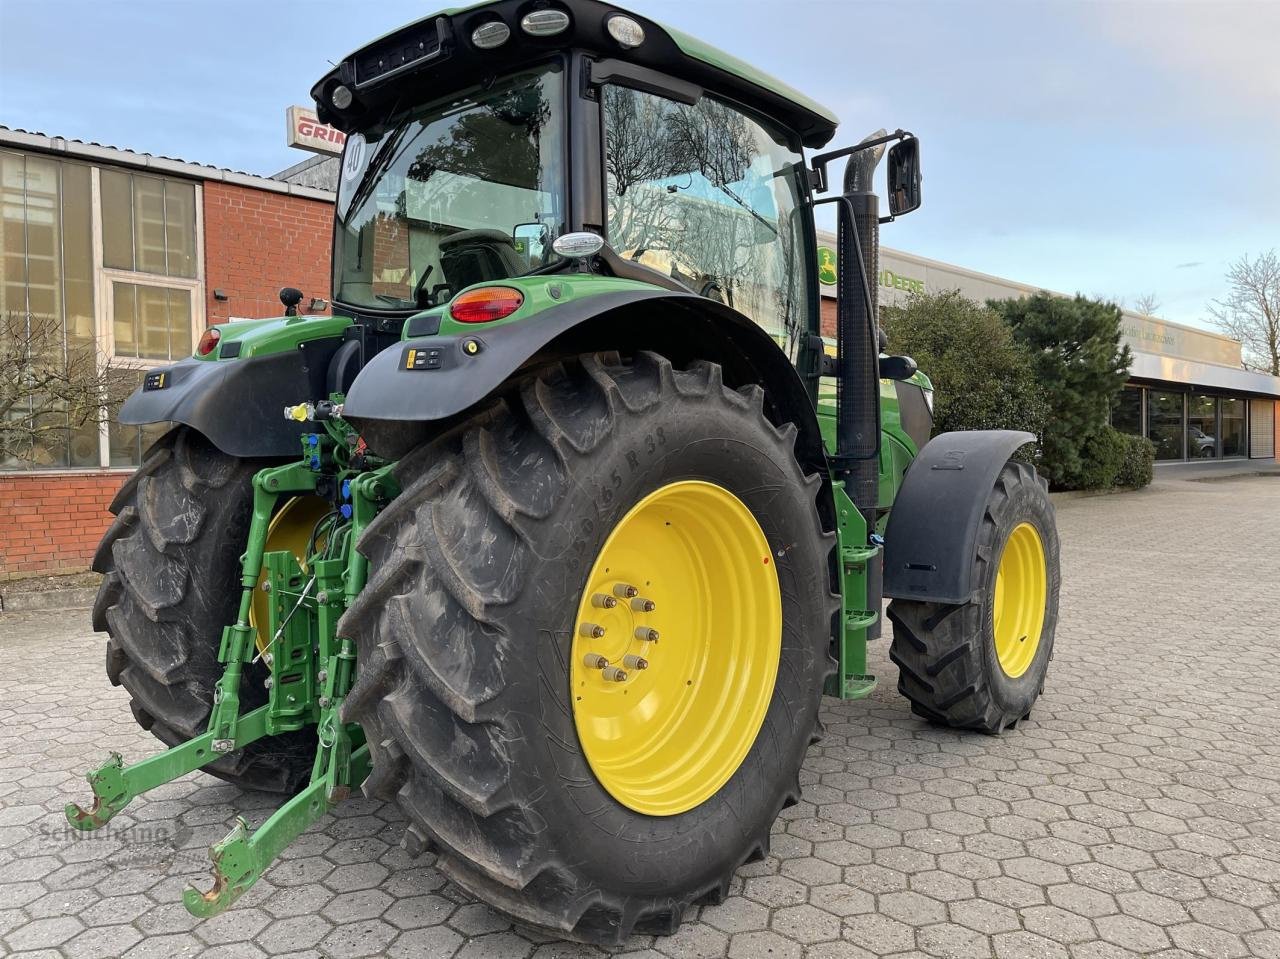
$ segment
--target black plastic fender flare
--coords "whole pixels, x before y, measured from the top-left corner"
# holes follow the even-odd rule
[[[119,411],[118,422],[130,426],[165,422],[180,423],[199,431],[226,455],[245,458],[300,456],[303,424],[283,418],[284,406],[324,397],[324,385],[329,361],[343,340],[331,337],[304,342],[298,349],[257,357],[229,360],[184,359],[171,365],[150,369],[143,385],[128,398]],[[163,383],[160,388],[146,389],[146,382]]]
[[[799,430],[798,451],[809,469],[826,466],[816,413],[801,376],[770,335],[748,317],[726,305],[694,294],[654,288],[609,292],[567,301],[520,322],[490,326],[481,324],[457,334],[413,337],[384,350],[365,365],[347,393],[343,416],[355,424],[374,451],[390,458],[399,458],[418,441],[414,430],[404,428],[446,421],[472,409],[502,387],[521,367],[541,354],[650,349],[662,352],[678,364],[693,359],[713,360],[724,367],[726,377],[760,382],[780,421],[793,421]]]
[[[944,432],[929,441],[909,467],[892,507],[885,533],[884,562],[884,595],[892,598],[953,604],[969,603],[975,588],[971,580],[977,538],[988,496],[1002,468],[1017,449],[1036,440],[1032,433],[1008,430]]]

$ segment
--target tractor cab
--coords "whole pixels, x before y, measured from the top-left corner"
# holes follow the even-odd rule
[[[681,33],[597,0],[537,3],[500,0],[420,20],[373,42],[343,60],[312,89],[322,119],[349,134],[340,174],[334,244],[334,302],[358,314],[407,315],[445,305],[468,286],[578,270],[577,262],[554,252],[557,238],[584,230],[604,237],[605,247],[589,269],[719,300],[762,325],[795,360],[806,331],[816,330],[817,304],[810,173],[802,149],[823,146],[834,133],[837,118],[812,100],[750,66]]]

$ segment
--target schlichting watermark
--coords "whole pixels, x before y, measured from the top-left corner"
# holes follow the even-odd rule
[[[51,819],[39,823],[37,829],[41,836],[52,839],[75,842],[88,841],[112,841],[127,845],[161,845],[169,847],[180,847],[192,831],[189,827],[167,823],[123,823],[109,822],[95,830],[81,830],[72,826],[64,819],[60,821]]]

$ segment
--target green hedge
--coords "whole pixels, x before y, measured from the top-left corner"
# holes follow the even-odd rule
[[[1145,437],[1128,434],[1120,434],[1125,442],[1124,456],[1114,484],[1121,487],[1140,488],[1149,485],[1152,481],[1156,450],[1154,444]]]

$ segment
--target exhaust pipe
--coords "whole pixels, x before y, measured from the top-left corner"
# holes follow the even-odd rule
[[[838,291],[837,337],[838,349],[836,474],[845,481],[846,492],[864,517],[868,531],[874,530],[878,497],[878,460],[880,437],[878,310],[879,199],[874,190],[873,175],[886,146],[882,144],[852,153],[845,168],[843,190],[847,203],[840,203],[838,242],[841,262]],[[884,129],[865,137],[864,141],[885,137]]]

